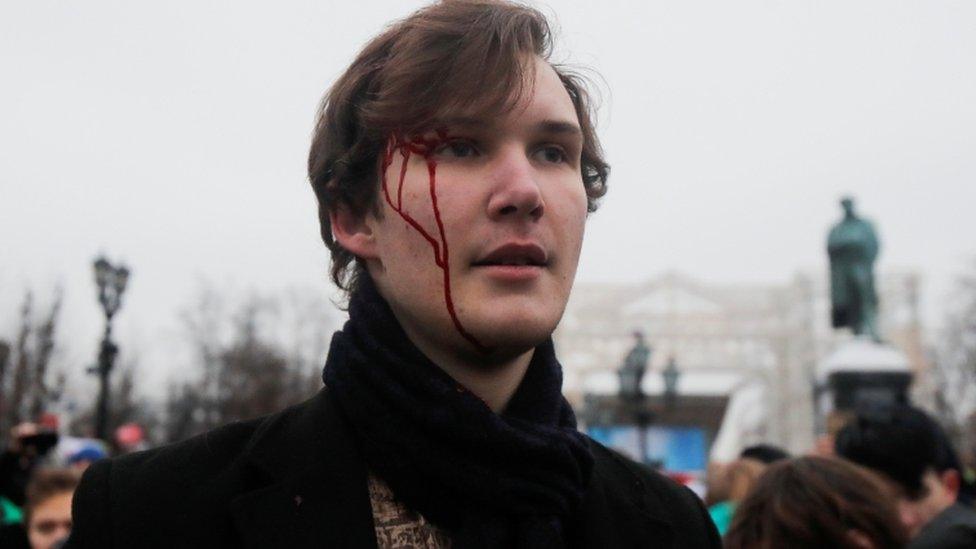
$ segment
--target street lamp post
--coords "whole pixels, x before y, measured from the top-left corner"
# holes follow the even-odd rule
[[[647,463],[648,459],[646,440],[646,431],[651,419],[651,414],[647,411],[645,403],[645,395],[641,387],[642,382],[652,350],[646,345],[643,334],[639,331],[634,333],[635,344],[626,357],[623,366],[618,372],[620,384],[619,389],[619,396],[621,403],[625,405],[633,415],[638,428],[638,437],[639,453],[642,463]]]
[[[678,394],[678,381],[680,376],[680,372],[675,361],[674,357],[670,357],[666,368],[662,371],[662,375],[664,383],[664,396],[665,404],[669,409],[674,407],[676,403]]]
[[[125,265],[113,266],[105,257],[100,257],[94,261],[94,272],[96,284],[98,288],[98,298],[106,319],[104,332],[100,347],[97,366],[89,369],[89,373],[93,373],[99,376],[100,388],[96,412],[96,438],[107,440],[107,429],[110,385],[109,379],[119,347],[111,340],[112,332],[112,319],[121,306],[121,300],[130,274],[128,269]]]

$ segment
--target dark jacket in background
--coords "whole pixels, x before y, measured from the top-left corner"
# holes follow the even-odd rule
[[[917,537],[908,544],[908,549],[976,549],[976,511],[957,502],[931,520],[922,530]]]
[[[365,548],[376,547],[365,466],[329,393],[323,389],[315,398],[267,418],[232,424],[177,444],[94,464],[87,470],[73,500],[74,528],[67,547],[272,547]],[[567,537],[573,547],[602,548],[654,547],[659,548],[721,548],[720,540],[702,504],[689,490],[592,442],[595,464],[591,481],[577,517],[571,519]]]

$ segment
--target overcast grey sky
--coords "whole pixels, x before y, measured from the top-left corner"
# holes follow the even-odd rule
[[[613,169],[605,205],[590,219],[579,281],[640,281],[671,268],[710,282],[784,282],[798,269],[823,269],[825,229],[838,218],[837,198],[851,192],[879,227],[884,246],[879,267],[917,267],[925,277],[926,319],[935,319],[952,276],[976,250],[976,71],[976,3],[960,1],[738,1],[604,2],[555,0],[535,5],[556,16],[559,48],[555,59],[589,66],[601,76],[600,132]],[[33,288],[43,303],[59,283],[66,291],[61,330],[62,364],[82,366],[93,357],[102,320],[95,304],[90,261],[99,250],[130,263],[134,276],[117,326],[121,342],[137,352],[157,383],[180,373],[178,312],[202,279],[229,286],[269,291],[296,286],[327,294],[327,255],[319,240],[315,204],[303,168],[315,110],[324,91],[370,36],[422,3],[410,1],[173,2],[0,0],[0,337],[12,337],[23,290]]]

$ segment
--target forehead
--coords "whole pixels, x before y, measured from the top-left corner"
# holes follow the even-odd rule
[[[568,92],[554,68],[542,58],[536,56],[526,61],[533,64],[533,71],[526,71],[527,77],[518,99],[499,112],[491,112],[479,111],[462,107],[446,110],[439,115],[434,125],[449,127],[464,126],[474,126],[502,130],[512,130],[523,126],[558,132],[579,132],[580,127],[576,109]]]
[[[66,513],[70,513],[70,509],[73,493],[70,491],[61,491],[53,494],[39,502],[33,510],[33,517],[56,515]]]
[[[551,117],[561,116],[578,123],[575,108],[569,94],[554,68],[547,62],[537,57],[532,61],[535,63],[534,80],[532,84],[530,93],[524,95],[514,111],[517,113],[522,106],[525,111],[538,111]]]

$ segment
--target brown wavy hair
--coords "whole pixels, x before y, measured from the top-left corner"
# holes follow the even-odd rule
[[[497,0],[444,0],[419,10],[392,25],[368,43],[325,95],[319,113],[308,161],[309,178],[317,199],[321,236],[332,256],[331,277],[339,288],[352,292],[365,269],[359,261],[350,269],[355,256],[340,246],[332,236],[330,214],[343,208],[356,216],[379,215],[379,156],[391,136],[415,135],[435,128],[431,126],[453,112],[498,114],[510,111],[534,84],[534,64],[524,62],[530,54],[548,61],[552,50],[552,35],[547,20],[539,11],[519,4]],[[581,170],[590,213],[596,209],[598,199],[605,194],[609,170],[595,131],[587,80],[576,71],[551,63],[572,100],[583,135]]]
[[[771,465],[759,479],[749,494],[738,506],[723,544],[726,549],[802,549],[837,548],[862,549],[866,540],[876,549],[904,548],[908,536],[901,522],[894,501],[884,483],[870,471],[845,460],[820,457],[803,457]]]
[[[73,493],[80,481],[80,474],[74,470],[63,468],[38,468],[33,474],[25,489],[24,523],[27,527],[30,523],[31,517],[38,506],[52,497],[64,493]]]

